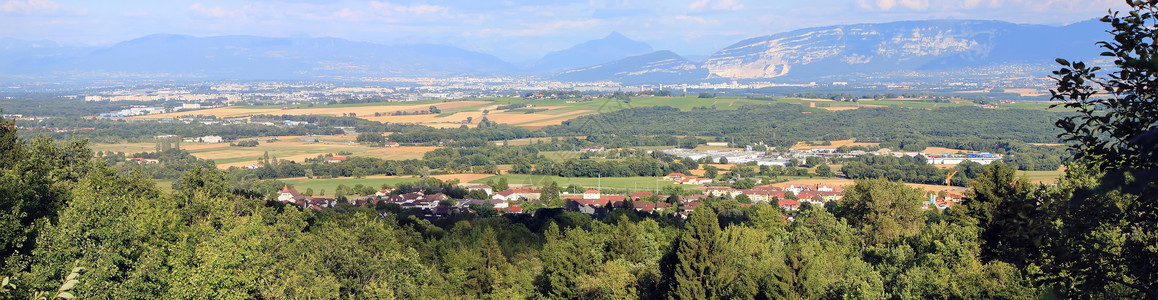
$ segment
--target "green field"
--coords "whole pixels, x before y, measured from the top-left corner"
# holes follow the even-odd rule
[[[566,106],[561,108],[554,109],[540,113],[545,114],[561,114],[581,110],[586,110],[600,112],[607,112],[636,107],[668,106],[684,110],[690,110],[696,107],[710,107],[715,105],[716,109],[727,110],[737,109],[741,106],[751,104],[769,104],[779,102],[775,101],[750,99],[742,97],[725,97],[709,98],[687,97],[634,97],[629,101],[607,98],[597,98],[585,100],[573,99],[566,100],[560,99],[517,99],[513,98],[499,99],[493,103],[501,105],[510,104],[531,104],[537,106]],[[576,100],[579,102],[573,103],[565,103]]]
[[[1054,104],[1054,102],[1044,101],[1022,101],[1009,104],[997,104],[999,108],[1014,109],[1028,109],[1043,110],[1047,110],[1051,104]]]
[[[1058,178],[1064,176],[1064,171],[1059,171],[1055,170],[1053,171],[1018,171],[1018,175],[1026,177],[1030,182],[1052,183],[1056,182]]]
[[[864,99],[858,101],[859,104],[864,105],[895,106],[911,108],[917,108],[928,109],[942,107],[973,106],[973,103],[939,103],[914,100],[874,100]]]
[[[321,195],[319,194],[323,189],[328,195],[332,195],[338,185],[344,185],[348,187],[352,187],[358,184],[375,187],[376,190],[384,184],[394,185],[405,182],[415,182],[419,180],[418,176],[413,177],[395,178],[355,178],[349,177],[325,179],[282,179],[281,181],[292,186],[300,192],[304,192],[308,189],[313,189],[315,195]]]

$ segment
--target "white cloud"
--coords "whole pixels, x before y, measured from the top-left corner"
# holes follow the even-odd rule
[[[897,10],[918,11],[946,11],[988,9],[1020,10],[1041,11],[1047,9],[1061,11],[1088,11],[1091,7],[1108,8],[1117,8],[1122,6],[1118,0],[857,0],[858,6],[863,9],[879,11],[893,11]],[[706,2],[711,0],[697,0]]]
[[[690,4],[688,8],[693,11],[701,11],[706,9],[717,10],[724,10],[737,11],[742,9],[746,6],[738,3],[738,0],[697,0]]]
[[[397,5],[385,2],[373,1],[369,2],[370,7],[381,13],[388,15],[399,14],[423,15],[447,12],[448,8],[443,6],[422,4],[406,6],[408,5]]]
[[[335,18],[342,20],[360,20],[363,14],[362,12],[358,11],[354,11],[348,8],[343,8],[342,10],[336,11],[332,14]]]
[[[198,15],[203,17],[216,18],[228,18],[240,16],[242,14],[240,10],[228,10],[224,9],[220,6],[214,6],[213,8],[209,8],[205,6],[199,2],[190,5],[189,9],[196,13]]]
[[[10,13],[31,14],[51,14],[63,11],[61,5],[50,0],[30,0],[26,1],[10,0],[0,6],[0,12]]]
[[[720,20],[708,20],[701,17],[697,17],[685,15],[680,15],[675,17],[676,20],[693,22],[701,24],[718,24]]]

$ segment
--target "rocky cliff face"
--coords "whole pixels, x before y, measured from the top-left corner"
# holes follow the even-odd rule
[[[1070,57],[1087,58],[1096,55],[1095,41],[1100,40],[1096,22],[1083,22],[1063,27],[1023,25],[994,21],[952,20],[912,21],[877,24],[863,24],[805,29],[741,41],[716,53],[703,64],[713,77],[740,79],[771,78],[794,75],[805,76],[835,73],[935,69],[970,67],[1009,63],[1051,63],[1055,57]]]

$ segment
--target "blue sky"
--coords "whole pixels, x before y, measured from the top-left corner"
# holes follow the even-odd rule
[[[0,0],[0,37],[34,40],[48,40],[73,45],[106,45],[155,33],[185,34],[199,36],[230,35],[253,35],[283,37],[332,37],[380,43],[427,43],[448,44],[495,55],[512,62],[533,60],[547,53],[617,31],[631,38],[647,42],[657,49],[671,50],[684,55],[706,55],[742,39],[815,26],[931,19],[979,19],[1038,24],[1061,25],[1103,16],[1108,9],[1124,10],[1122,0],[682,0],[565,0],[547,1],[513,0],[492,1],[478,0],[375,1],[309,0],[158,1]]]

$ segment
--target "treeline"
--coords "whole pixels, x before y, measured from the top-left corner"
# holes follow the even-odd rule
[[[919,151],[929,146],[962,147],[966,150],[985,151],[1015,155],[1018,167],[1029,170],[1055,170],[1060,166],[1063,150],[1059,147],[1032,146],[1025,143],[1056,143],[1059,130],[1052,126],[1053,121],[1067,114],[1035,110],[995,110],[970,107],[952,107],[929,109],[913,109],[892,107],[864,108],[831,112],[810,110],[795,104],[748,105],[738,110],[702,110],[682,111],[669,107],[648,107],[580,117],[555,126],[544,127],[542,131],[551,136],[589,135],[606,140],[615,140],[607,137],[621,137],[626,140],[650,136],[669,137],[662,143],[670,145],[674,136],[705,136],[728,141],[735,145],[755,145],[759,143],[785,150],[800,141],[856,139],[865,142],[882,142],[881,146],[898,150]]]
[[[688,158],[681,159],[658,152],[648,153],[636,150],[614,151],[616,160],[586,160],[582,156],[558,162],[541,155],[541,151],[572,150],[573,146],[563,143],[539,143],[517,146],[495,146],[486,141],[482,144],[465,147],[448,147],[436,149],[425,153],[422,160],[388,160],[379,158],[354,156],[339,162],[326,163],[323,156],[301,162],[282,159],[266,155],[260,158],[255,169],[230,167],[230,174],[239,178],[270,179],[300,177],[362,177],[372,175],[427,175],[443,172],[456,172],[497,173],[500,165],[512,165],[511,174],[536,174],[569,177],[593,177],[662,176],[672,172],[683,172],[699,168],[699,163]]]
[[[509,173],[516,174],[526,174],[547,175],[565,177],[626,177],[647,176],[658,177],[674,172],[685,172],[697,164],[689,159],[682,161],[671,161],[665,162],[659,159],[634,157],[630,157],[618,160],[592,160],[574,159],[558,162],[551,160],[541,160],[533,165],[525,161],[516,161]]]
[[[307,122],[311,125],[322,127],[346,127],[353,128],[358,132],[400,132],[411,128],[424,127],[420,125],[391,123],[383,123],[350,116],[350,117],[327,116],[321,115],[255,115],[250,118],[254,121],[265,121],[279,123],[286,120],[290,121]]]
[[[899,157],[889,156],[864,155],[859,157],[838,160],[842,165],[841,170],[846,177],[853,179],[862,179],[885,178],[892,181],[900,181],[908,183],[914,183],[940,185],[945,184],[948,173],[955,170],[959,174],[952,178],[951,185],[966,186],[970,179],[979,176],[981,171],[984,167],[979,163],[968,161],[962,163],[949,171],[944,170],[928,163],[924,157],[908,156]]]
[[[71,118],[51,118],[39,122],[19,121],[17,125],[32,127],[46,126],[50,128],[93,128],[84,130],[65,132],[38,130],[21,131],[21,135],[26,138],[37,135],[43,135],[58,139],[66,140],[75,137],[83,137],[97,143],[117,143],[127,141],[151,141],[155,135],[169,134],[185,137],[220,136],[226,139],[272,136],[305,135],[325,135],[342,133],[342,129],[318,126],[313,124],[300,126],[288,127],[271,126],[259,124],[213,124],[209,125],[195,122],[187,124],[183,122],[137,121],[99,119]]]
[[[372,175],[429,175],[430,169],[425,162],[418,160],[387,160],[379,158],[352,156],[340,162],[329,163],[321,162],[310,162],[310,163],[290,161],[273,157],[266,157],[259,159],[258,167],[254,169],[231,167],[229,173],[237,178],[270,179],[300,177],[322,177],[326,178],[349,177],[362,177]]]
[[[159,152],[147,152],[128,154],[121,152],[96,152],[97,157],[123,174],[139,171],[141,175],[148,178],[173,180],[178,178],[185,172],[196,169],[216,169],[215,161],[200,159],[181,149],[167,149]],[[157,159],[158,163],[153,164],[127,160],[131,158]]]
[[[464,140],[474,138],[490,141],[507,140],[543,136],[525,128],[495,123],[484,118],[476,127],[471,127],[463,126],[455,128],[449,128],[441,129],[423,126],[417,127],[412,127],[407,130],[389,135],[388,140],[403,143],[424,143],[437,142],[441,140]]]
[[[62,97],[17,97],[9,98],[0,96],[0,106],[5,114],[20,114],[26,117],[76,117],[95,116],[100,114],[118,111],[135,106],[165,106],[165,101],[86,101],[82,98],[71,99]],[[180,104],[172,104],[168,106],[180,106]]]
[[[122,175],[97,160],[82,140],[59,146],[44,138],[21,142],[10,124],[0,124],[0,203],[10,209],[0,212],[0,261],[11,286],[5,286],[4,297],[63,290],[85,298],[508,298],[701,299],[724,298],[850,298],[897,299],[955,298],[964,299],[1057,297],[1141,298],[1155,283],[1145,265],[1153,254],[1152,235],[1133,235],[1130,225],[1106,221],[1131,212],[1110,209],[1131,202],[1133,188],[1083,196],[1083,191],[1115,182],[1077,166],[1056,186],[1033,185],[1015,178],[1015,171],[1000,164],[987,167],[973,182],[974,190],[961,205],[945,211],[919,209],[925,191],[882,179],[858,180],[842,201],[823,207],[805,205],[792,215],[768,204],[742,205],[736,200],[707,199],[685,219],[618,209],[599,220],[583,214],[544,207],[532,215],[481,216],[467,212],[431,222],[397,208],[379,210],[342,204],[316,212],[264,200],[278,182],[241,181],[213,168],[188,170],[168,193],[140,175]],[[61,279],[77,266],[76,282],[62,285]],[[1118,243],[1120,252],[1102,252],[1093,247]],[[1069,202],[1070,197],[1099,197],[1099,201]],[[445,187],[445,183],[421,187],[422,182],[407,189]],[[1096,234],[1084,229],[1094,223]]]
[[[974,137],[987,140],[1015,140],[1031,143],[1056,143],[1058,131],[1051,122],[1066,114],[1036,110],[995,110],[970,107],[949,107],[930,109],[916,109],[893,107],[864,107],[859,109],[829,112],[808,110],[800,105],[782,103],[769,105],[749,105],[736,110],[705,110],[683,111],[669,107],[649,107],[628,109],[615,112],[579,117],[559,125],[544,127],[544,131],[553,136],[597,134],[636,135],[687,135],[741,138],[777,142],[774,146],[790,146],[797,141],[838,140],[857,138],[888,138],[901,135],[912,134],[942,138],[965,138]]]

